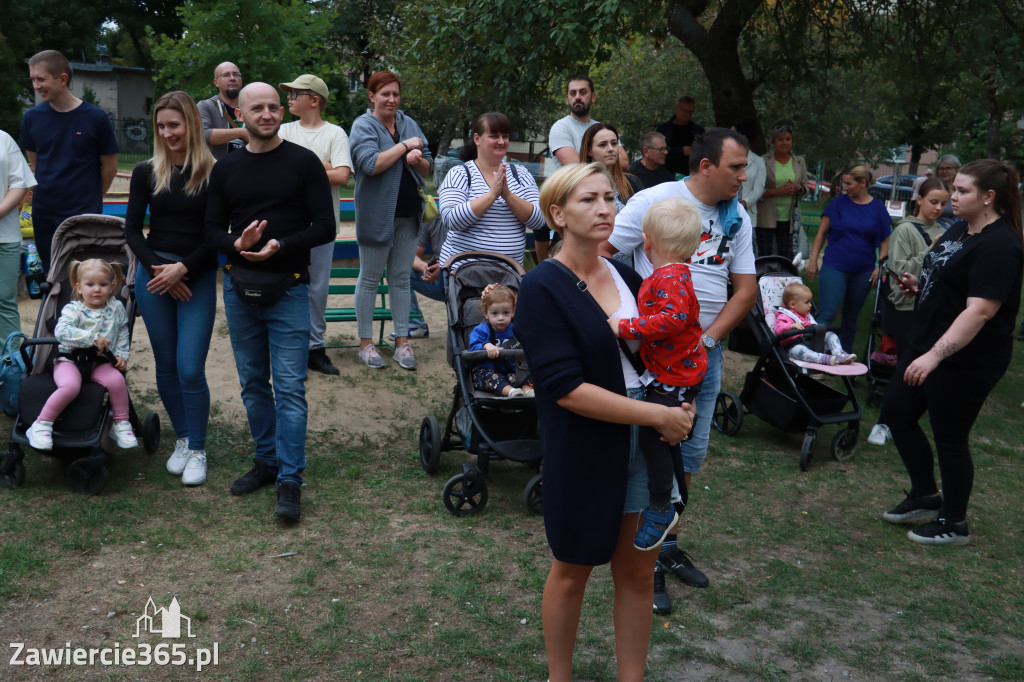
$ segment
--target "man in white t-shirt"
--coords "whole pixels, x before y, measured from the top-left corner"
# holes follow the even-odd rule
[[[563,166],[579,162],[579,151],[584,133],[592,125],[600,122],[590,118],[590,110],[596,99],[593,82],[589,76],[583,75],[570,76],[567,86],[567,103],[570,109],[570,114],[556,121],[551,127],[549,133],[549,149],[552,155],[552,169],[545,174],[549,176]],[[625,151],[620,145],[619,150],[620,160],[624,169],[628,167],[629,162]]]
[[[696,400],[697,422],[691,439],[680,444],[686,481],[689,490],[691,475],[697,473],[707,453],[712,416],[721,381],[722,353],[720,341],[744,318],[756,302],[756,284],[751,220],[735,197],[746,178],[745,170],[749,145],[745,137],[726,128],[712,128],[695,139],[690,158],[690,175],[682,181],[663,183],[635,194],[616,217],[613,233],[602,247],[602,253],[609,256],[619,251],[632,252],[636,271],[645,278],[653,273],[653,267],[644,250],[641,226],[644,215],[656,201],[678,196],[689,201],[700,211],[703,229],[702,240],[689,262],[693,286],[700,305],[700,320],[708,364],[700,395]],[[663,545],[656,570],[654,609],[659,613],[669,613],[671,605],[664,587],[664,570],[669,570],[690,586],[705,587],[709,581],[677,547],[674,535],[669,535]],[[733,287],[732,297],[727,294],[730,281]]]
[[[288,93],[289,112],[299,120],[283,124],[278,136],[314,152],[324,164],[330,182],[336,226],[339,221],[339,187],[346,184],[352,172],[352,164],[348,136],[343,129],[322,119],[322,112],[326,108],[329,92],[325,82],[317,76],[304,74],[291,83],[281,83],[280,87]],[[325,316],[331,267],[333,263],[334,241],[311,249],[309,271],[310,279],[309,288],[310,334],[308,368],[329,375],[338,375],[339,371],[331,362],[325,351],[326,320]]]

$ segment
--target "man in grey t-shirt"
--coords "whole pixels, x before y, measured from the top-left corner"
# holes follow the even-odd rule
[[[556,121],[551,127],[549,134],[549,149],[552,155],[552,170],[544,175],[549,176],[563,166],[580,161],[578,153],[584,133],[592,125],[600,122],[590,118],[590,110],[596,99],[593,82],[589,76],[583,75],[570,76],[567,86],[567,103],[570,109],[570,114]],[[620,148],[620,161],[626,169],[629,162],[624,149]]]

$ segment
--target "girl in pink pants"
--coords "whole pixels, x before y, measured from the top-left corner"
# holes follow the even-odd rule
[[[82,374],[74,358],[90,351],[101,354],[111,352],[115,358],[114,365],[101,355],[97,356],[89,378],[107,388],[114,417],[112,434],[119,447],[128,448],[138,446],[129,419],[129,399],[124,374],[129,354],[128,316],[121,302],[115,299],[122,278],[119,266],[99,259],[92,259],[71,264],[70,279],[76,298],[64,307],[55,329],[55,335],[59,342],[57,359],[54,364],[53,375],[58,388],[49,398],[35,421],[26,433],[30,445],[37,450],[53,450],[52,429],[54,421],[79,393],[82,382]]]

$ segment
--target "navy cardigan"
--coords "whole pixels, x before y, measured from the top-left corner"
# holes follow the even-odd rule
[[[558,406],[557,401],[585,382],[619,394],[626,394],[617,341],[592,295],[580,291],[571,277],[553,263],[543,262],[523,278],[515,314],[516,337],[522,342],[535,386],[543,449],[543,511],[548,542],[556,559],[573,564],[598,565],[610,562],[615,549],[622,521],[630,446],[630,427],[587,418]],[[636,297],[642,280],[633,270],[611,260]]]

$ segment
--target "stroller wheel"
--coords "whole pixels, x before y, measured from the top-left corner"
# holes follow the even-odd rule
[[[838,461],[844,461],[853,457],[858,443],[859,427],[849,427],[839,431],[835,436],[831,444],[831,453],[833,458]]]
[[[69,487],[74,491],[87,495],[95,495],[104,489],[109,480],[109,472],[100,458],[92,457],[83,457],[71,463],[68,469],[67,475]]]
[[[421,424],[419,439],[420,462],[424,471],[429,474],[436,473],[439,467],[441,451],[441,434],[438,420],[431,415],[424,418]]]
[[[802,446],[800,456],[800,467],[801,471],[807,471],[810,465],[816,440],[816,431],[807,430]]]
[[[742,427],[744,415],[740,398],[734,393],[723,391],[717,395],[712,420],[712,424],[717,431],[727,436],[736,435]]]
[[[144,450],[150,455],[158,451],[160,443],[160,422],[159,415],[153,412],[151,412],[146,415],[142,425],[142,437]]]
[[[24,482],[25,476],[25,470],[23,461],[24,457],[23,453],[15,446],[8,450],[0,460],[0,486],[9,489],[13,489],[18,487]]]
[[[443,491],[443,501],[449,512],[458,517],[473,515],[481,512],[487,504],[488,492],[486,483],[480,474],[473,472],[466,472],[452,477],[446,484]]]
[[[523,498],[524,504],[528,512],[535,515],[541,515],[543,511],[542,504],[542,474],[538,473],[529,481],[524,490]]]

